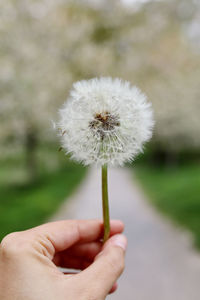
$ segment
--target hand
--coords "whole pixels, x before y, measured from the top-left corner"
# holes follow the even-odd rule
[[[100,240],[102,237],[103,226],[101,222],[97,220],[86,220],[84,221],[68,220],[46,224],[26,231],[13,233],[10,234],[4,238],[0,246],[0,299],[3,300],[87,300],[103,300],[110,291],[114,291],[116,287],[115,283],[122,272],[124,267],[124,258],[127,241],[125,237],[121,233],[123,230],[123,224],[119,221],[111,221],[111,237],[103,247]],[[62,273],[57,266],[82,270],[82,271],[74,275],[67,275]]]

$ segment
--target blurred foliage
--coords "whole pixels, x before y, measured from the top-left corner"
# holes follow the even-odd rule
[[[1,165],[0,174],[0,239],[7,234],[14,231],[24,230],[47,221],[51,214],[55,212],[64,199],[69,196],[83,177],[85,173],[86,169],[70,161],[62,154],[59,155],[59,159],[55,160],[55,154],[56,150],[50,146],[49,147],[45,146],[38,149],[37,153],[39,166],[38,175],[36,181],[29,181],[26,172],[23,153],[21,150],[12,157],[10,156],[5,159],[0,161]]]
[[[75,1],[65,0],[8,0],[0,2],[0,157],[1,169],[0,174],[0,226],[3,235],[9,231],[23,229],[41,222],[49,213],[53,211],[83,176],[84,172],[80,167],[59,161],[56,149],[52,150],[47,146],[55,140],[55,134],[51,128],[51,120],[57,119],[57,110],[65,100],[73,81],[96,76],[106,76],[121,77],[139,86],[146,93],[153,105],[156,123],[149,159],[155,165],[166,164],[170,168],[166,172],[159,167],[152,170],[152,165],[148,165],[137,174],[152,195],[153,200],[162,209],[193,230],[200,241],[198,227],[199,206],[197,197],[199,192],[199,173],[200,125],[199,119],[200,111],[200,29],[199,25],[200,13],[200,2],[195,0],[170,0],[139,2],[129,7],[118,0]],[[197,158],[197,164],[184,165],[182,159],[187,157]],[[46,142],[46,147],[43,154],[38,155]],[[171,168],[177,164],[176,170]]]
[[[55,138],[50,130],[50,120],[56,118],[57,110],[66,97],[73,81],[94,76],[106,76],[121,77],[138,85],[146,92],[153,104],[156,122],[154,141],[162,150],[177,152],[183,149],[199,149],[200,141],[200,124],[199,120],[200,110],[199,98],[200,72],[200,46],[198,42],[200,34],[198,23],[200,16],[200,6],[198,1],[176,0],[149,1],[140,5],[125,6],[119,1],[102,1],[90,2],[84,1],[9,0],[0,2],[0,61],[1,65],[0,74],[0,140],[10,142],[16,139],[27,146],[30,132],[35,135],[35,139],[51,140]]]
[[[100,44],[107,41],[111,38],[112,38],[115,31],[115,29],[111,27],[106,27],[102,25],[100,25],[95,28],[93,33],[91,37],[92,41],[93,41],[98,44],[98,43]]]

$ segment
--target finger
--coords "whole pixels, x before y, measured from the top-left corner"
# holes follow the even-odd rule
[[[93,259],[102,249],[103,243],[98,241],[94,241],[96,242],[83,243],[79,243],[74,245],[68,249],[63,252],[67,255],[73,255],[79,257],[84,257],[91,258]],[[123,224],[118,225],[118,221],[111,221],[110,236],[121,233],[123,232],[124,226],[120,226]]]
[[[117,289],[118,288],[118,284],[116,283],[115,282],[111,289],[109,293],[110,294],[114,293]]]
[[[72,247],[63,252],[63,255],[67,256],[68,255],[79,257],[87,258],[91,260],[93,260],[98,253],[102,250],[103,244],[102,242],[90,242],[92,243],[88,243],[75,245]]]
[[[95,262],[82,272],[77,275],[75,279],[84,284],[83,290],[87,292],[91,292],[90,296],[95,295],[94,294],[100,298],[104,299],[109,292],[116,281],[122,272],[124,268],[124,261],[125,251],[127,244],[126,237],[120,234],[116,234],[107,241],[102,250],[95,260]]]
[[[96,256],[102,249],[103,243],[101,242],[91,242],[89,243],[80,243],[73,246],[66,250],[61,252],[57,252],[54,257],[53,262],[58,266],[64,267],[68,267],[69,261],[69,257],[71,257],[75,258],[79,257],[83,259],[88,260],[92,262]],[[110,236],[115,235],[113,234],[121,233],[123,230],[123,226],[116,226],[116,222],[115,221],[111,223],[111,229]]]
[[[65,277],[69,278],[70,277],[75,275],[79,273],[76,272],[64,272]],[[117,289],[118,288],[118,284],[116,283],[115,282],[111,289],[109,293],[110,294],[114,293]]]
[[[102,221],[98,220],[68,220],[64,221],[61,221],[49,223],[42,225],[27,231],[29,235],[29,240],[32,233],[32,239],[37,239],[42,248],[45,248],[46,254],[52,259],[54,256],[55,252],[59,252],[63,251],[68,248],[77,243],[85,243],[95,241],[101,238],[103,234],[103,226]],[[111,220],[111,233],[123,231],[124,226],[122,222],[117,220]]]
[[[57,265],[64,267],[66,266],[65,261],[65,257],[70,256],[86,258],[88,260],[93,261],[95,257],[102,249],[103,242],[98,242],[80,243],[79,243],[73,246],[68,249],[61,252],[57,252],[55,255],[54,259],[54,263]],[[111,221],[110,237],[111,236],[112,236],[119,233],[122,233],[124,227],[122,223],[117,221]]]
[[[87,267],[91,265],[92,261],[91,261],[84,259],[75,257],[71,257],[69,256],[65,258],[64,264],[59,264],[58,266],[62,268],[72,269],[77,270],[83,270],[87,268]]]
[[[53,259],[53,261],[57,266],[64,267],[68,268],[70,259],[77,259],[81,261],[87,260],[88,261],[93,262],[94,259],[102,249],[102,243],[100,242],[93,242],[84,244],[78,245],[76,245],[69,249],[61,252],[56,253]]]

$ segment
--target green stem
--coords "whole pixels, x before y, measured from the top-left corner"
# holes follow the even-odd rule
[[[108,193],[108,189],[107,172],[107,165],[103,165],[102,168],[102,200],[103,212],[104,230],[104,235],[103,240],[104,244],[108,239],[110,234],[110,225],[109,210]]]

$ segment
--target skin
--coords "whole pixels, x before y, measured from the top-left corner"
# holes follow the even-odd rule
[[[127,242],[126,238],[122,233],[124,227],[122,221],[111,221],[111,235],[108,241],[103,245],[101,241],[103,234],[103,226],[101,221],[97,220],[68,220],[50,223],[22,232],[11,233],[2,240],[0,247],[0,299],[5,300],[42,300],[46,299],[51,300],[101,300],[105,299],[109,292],[115,291],[117,287],[115,283],[124,269],[124,259]],[[76,274],[65,274],[58,269],[57,266],[82,270]]]

